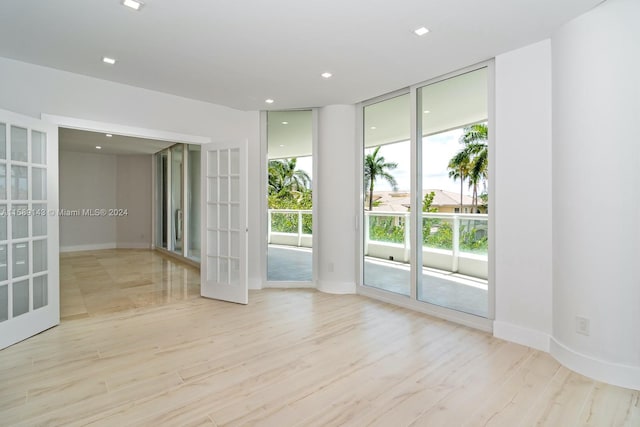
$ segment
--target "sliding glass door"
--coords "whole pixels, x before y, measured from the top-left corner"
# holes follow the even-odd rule
[[[418,159],[422,173],[419,182],[424,207],[420,212],[422,267],[417,294],[418,300],[484,317],[488,315],[488,173],[488,82],[487,67],[418,88],[418,124],[422,156]]]
[[[295,110],[293,111],[271,111],[267,113],[267,183],[268,187],[267,214],[267,282],[311,282],[313,278],[313,214],[313,110]]]
[[[488,79],[487,67],[480,68],[412,88],[408,93],[370,102],[363,105],[363,255],[362,285],[367,289],[405,296],[417,304],[426,303],[482,317],[489,316],[488,279],[489,250],[488,189],[489,170]]]
[[[155,159],[156,169],[155,173],[156,191],[155,214],[156,221],[155,230],[155,247],[166,250],[199,263],[200,256],[200,145],[176,144],[171,147],[156,154]]]
[[[364,285],[407,296],[411,294],[410,264],[411,266],[410,227],[411,146],[410,97],[407,93],[364,106],[363,116],[364,154],[363,160],[364,198],[364,242],[363,246],[364,252],[363,279]]]

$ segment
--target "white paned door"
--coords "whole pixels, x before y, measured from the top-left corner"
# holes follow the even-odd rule
[[[58,214],[58,131],[55,125],[0,109],[0,349],[4,348],[59,324],[59,251]]]
[[[202,229],[203,255],[201,259],[201,296],[243,304],[248,304],[247,234],[247,184],[246,149],[245,144],[239,143],[216,143],[203,145],[201,158],[202,166]]]

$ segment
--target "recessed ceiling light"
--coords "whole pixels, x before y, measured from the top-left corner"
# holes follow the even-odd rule
[[[286,121],[284,121],[280,123],[282,123],[282,125],[287,125],[290,123]]]
[[[328,72],[325,72],[321,74],[322,77],[326,79],[328,79],[332,77],[332,73]]]
[[[424,110],[423,113],[425,114],[429,114],[430,112],[430,110]]]
[[[143,2],[136,0],[123,0],[122,4],[125,6],[135,10],[139,10],[144,4]]]
[[[97,150],[101,150],[103,148],[101,146],[97,146],[95,147]]]
[[[116,60],[112,58],[104,56],[102,59],[103,62],[110,65],[114,65],[116,62]]]
[[[429,31],[430,30],[425,27],[421,27],[415,30],[414,29],[414,33],[419,36],[422,36],[428,33]]]
[[[275,103],[274,102],[274,100],[272,99],[266,99],[265,102],[269,104]]]
[[[108,133],[107,132],[106,137],[107,137],[111,138],[113,135]]]
[[[285,147],[285,145],[284,144],[280,144],[279,147]]]
[[[371,126],[370,128],[371,130],[375,130],[378,128],[375,126]]]

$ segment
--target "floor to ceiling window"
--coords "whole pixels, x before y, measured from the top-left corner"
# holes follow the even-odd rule
[[[364,184],[363,271],[362,284],[367,287],[407,296],[414,300],[483,317],[489,316],[488,279],[489,250],[488,187],[489,172],[488,80],[487,66],[412,88],[408,93],[381,101],[368,102],[363,104],[363,172]],[[414,127],[410,124],[412,113],[416,119]]]
[[[363,160],[364,194],[364,252],[363,281],[365,285],[408,296],[411,292],[410,264],[412,251],[409,243],[410,221],[409,211],[411,179],[411,148],[410,97],[408,93],[387,99],[365,106],[363,113],[364,156]]]
[[[167,250],[194,261],[199,262],[200,258],[200,146],[187,144],[176,144],[171,147],[155,154],[156,174],[156,193],[155,212],[156,218],[155,247]]]
[[[312,260],[313,242],[312,227],[313,155],[313,110],[300,110],[298,111],[271,111],[267,113],[267,195],[268,199],[267,226],[267,281],[272,282],[310,282],[313,278],[313,264]]]
[[[418,88],[418,127],[421,131],[421,166],[422,174],[420,182],[423,205],[420,215],[423,272],[418,284],[418,300],[485,317],[488,313],[488,161],[488,87],[487,67],[476,70]]]

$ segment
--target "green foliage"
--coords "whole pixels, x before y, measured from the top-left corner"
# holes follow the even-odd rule
[[[269,175],[268,180],[269,184],[268,205],[269,209],[308,210],[312,210],[312,192],[309,188],[311,181],[306,171],[296,169],[296,158],[292,159],[275,160],[269,161]],[[297,233],[299,217],[297,213],[279,213],[272,213],[272,231],[277,232]],[[307,234],[312,234],[312,213],[302,213],[302,233]]]
[[[438,249],[453,250],[453,229],[452,220],[436,218],[424,218],[422,231],[423,237],[423,246]],[[404,218],[389,216],[371,216],[369,222],[370,227],[369,234],[370,240],[402,244],[404,240]],[[460,250],[466,252],[486,254],[488,249],[488,240],[484,221],[468,221],[460,225]]]
[[[422,211],[425,212],[436,212],[439,210],[436,208],[431,206],[433,202],[433,200],[435,196],[435,192],[432,191],[432,192],[425,194],[422,204]]]
[[[387,216],[370,216],[369,219],[370,232],[369,236],[370,240],[395,243],[404,243],[404,219],[399,217]]]
[[[440,249],[452,249],[453,239],[453,232],[451,223],[445,220],[428,218],[423,220],[423,246]]]

